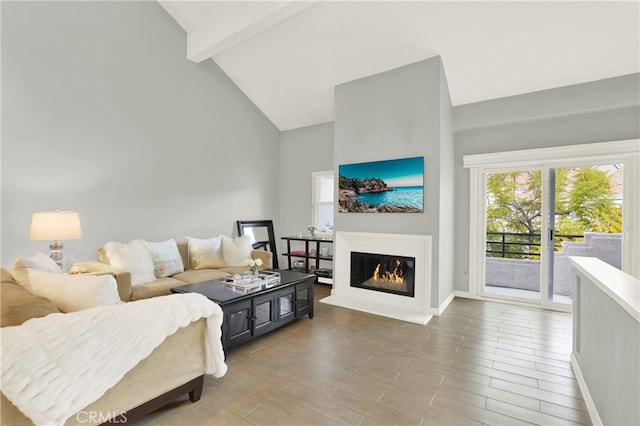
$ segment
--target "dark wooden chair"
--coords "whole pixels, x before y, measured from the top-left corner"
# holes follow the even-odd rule
[[[278,257],[277,252],[273,224],[272,220],[240,220],[235,222],[237,223],[238,234],[239,236],[250,234],[254,237],[255,241],[252,248],[270,251],[273,253],[273,269],[279,269]]]

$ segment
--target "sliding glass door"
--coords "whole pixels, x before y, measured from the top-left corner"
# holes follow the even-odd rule
[[[513,169],[485,171],[482,176],[484,191],[484,279],[481,290],[481,296],[533,303],[554,305],[571,304],[573,295],[571,268],[569,256],[584,256],[597,257],[618,268],[622,267],[623,192],[623,164],[582,164],[559,167],[543,166],[539,168]]]
[[[485,191],[485,227],[486,243],[484,296],[531,301],[538,301],[540,297],[541,273],[542,191],[541,169],[530,169],[526,170],[509,170],[484,173]]]
[[[561,303],[572,303],[573,286],[569,256],[581,256],[596,257],[622,270],[622,243],[624,196],[624,164],[601,164],[548,168],[549,190],[549,205],[554,207],[549,214],[549,264],[547,276],[548,282],[546,300]]]

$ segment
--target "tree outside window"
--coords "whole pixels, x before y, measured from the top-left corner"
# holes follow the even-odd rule
[[[555,235],[556,251],[561,250],[562,241],[575,241],[586,232],[611,233],[620,233],[622,229],[622,208],[616,181],[621,174],[621,166],[592,166],[555,169]],[[517,243],[505,245],[506,251],[515,253],[499,256],[515,258],[538,258],[540,251],[540,239],[542,212],[541,207],[542,182],[541,172],[536,171],[494,173],[487,175],[487,245],[490,251],[497,246],[497,238],[508,243]],[[488,256],[496,256],[492,252]]]

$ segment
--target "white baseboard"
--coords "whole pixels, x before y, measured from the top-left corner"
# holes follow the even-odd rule
[[[594,402],[591,396],[581,371],[577,360],[572,352],[570,356],[570,363],[575,375],[581,391],[589,414],[593,425],[596,426],[602,426],[603,424],[596,407]]]
[[[454,291],[436,308],[431,308],[431,313],[438,316],[442,315],[451,302],[453,301],[455,297],[471,298],[469,292],[463,291]]]
[[[456,296],[455,291],[454,291],[436,308],[432,308],[431,310],[433,314],[438,316],[442,315],[448,306],[453,300]]]

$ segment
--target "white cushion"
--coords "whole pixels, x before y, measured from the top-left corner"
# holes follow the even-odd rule
[[[222,256],[221,241],[221,237],[217,236],[209,239],[201,239],[190,237],[186,237],[188,248],[189,269],[196,269],[223,268],[225,265]]]
[[[161,242],[151,242],[143,241],[143,242],[151,254],[154,265],[155,277],[158,278],[168,277],[184,271],[184,265],[175,240],[170,238],[169,240]]]
[[[17,282],[28,290],[31,290],[31,286],[29,282],[28,271],[30,269],[54,273],[62,274],[62,272],[54,260],[42,252],[39,252],[30,259],[20,258],[21,257],[16,258],[13,264],[13,276]]]
[[[233,239],[226,236],[222,236],[222,250],[225,266],[243,266],[248,265],[252,252],[251,235],[243,235]]]
[[[28,273],[33,293],[51,300],[61,312],[72,312],[99,306],[115,305],[120,303],[115,277],[108,275],[70,275],[29,269]]]
[[[145,246],[133,243],[126,244],[118,242],[111,241],[104,244],[104,249],[111,265],[117,268],[123,269],[131,273],[131,285],[135,286],[155,281],[154,268],[154,264],[151,254]]]

